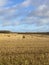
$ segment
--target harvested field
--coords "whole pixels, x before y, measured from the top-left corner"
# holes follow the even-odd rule
[[[49,35],[37,34],[25,34],[27,35],[23,34],[17,34],[15,33],[11,34],[13,33],[5,34],[1,33],[0,36],[0,65],[49,65]]]

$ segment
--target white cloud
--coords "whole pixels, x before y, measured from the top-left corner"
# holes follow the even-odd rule
[[[46,5],[44,3],[42,6],[41,4],[38,8],[39,11],[43,11],[41,10],[46,9]]]
[[[8,0],[0,0],[0,7],[3,6],[5,6],[7,4]]]
[[[32,0],[25,0],[25,1],[21,3],[22,8],[23,7],[26,7],[32,4]]]
[[[16,26],[21,24],[20,21],[16,20],[13,21],[15,22],[11,22],[10,20],[5,20],[2,24],[2,26],[6,27],[7,26]]]
[[[44,3],[45,4],[40,4],[35,10],[31,10],[33,11],[28,14],[28,16],[22,21],[25,21],[25,23],[29,23],[30,21],[30,24],[40,25],[38,26],[42,25],[41,26],[49,24],[49,5],[48,5]]]
[[[37,9],[37,11],[35,11],[37,16],[44,16],[49,17],[49,9],[47,5],[46,4],[44,5],[40,5]]]
[[[11,25],[11,19],[14,19],[15,18],[17,20],[16,18],[18,17],[21,17],[21,15],[23,16],[23,15],[28,14],[29,16],[27,16],[26,18],[24,18],[24,20],[22,20],[22,22],[27,23],[27,24],[44,25],[49,23],[49,5],[47,5],[48,2],[49,2],[48,0],[47,1],[45,0],[45,2],[40,0],[26,0],[19,4],[18,5],[16,4],[16,5],[13,5],[11,7],[10,6],[5,8],[0,8],[0,20],[2,20],[3,22],[6,22],[6,23],[4,24],[6,26],[6,25]],[[22,8],[30,6],[30,5],[35,5],[35,6],[37,5],[37,8],[34,11],[30,12],[28,11],[27,13],[24,10],[23,11],[21,11]],[[8,0],[0,0],[0,6],[3,6],[6,5]],[[17,23],[16,23],[18,25],[18,21],[16,21]],[[13,25],[13,24],[16,24],[14,23],[12,24]],[[30,13],[28,14],[28,12]],[[45,3],[46,2],[46,4]],[[34,4],[34,3],[36,3]],[[7,23],[7,22],[9,22]],[[24,12],[25,12],[25,13]],[[21,21],[20,21],[21,22]]]

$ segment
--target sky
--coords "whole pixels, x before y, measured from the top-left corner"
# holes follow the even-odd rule
[[[49,0],[0,0],[0,30],[8,30],[16,32],[49,32]]]

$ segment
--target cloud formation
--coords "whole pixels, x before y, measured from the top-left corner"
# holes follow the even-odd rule
[[[0,7],[2,7],[6,5],[8,1],[9,0],[0,0]]]
[[[4,25],[4,27],[9,26],[15,26],[24,25],[22,24],[26,25],[24,24],[29,25],[29,27],[27,28],[31,29],[29,28],[30,26],[31,25],[33,25],[36,29],[40,29],[41,25],[43,28],[46,24],[46,26],[49,25],[49,0],[22,0],[22,2],[17,3],[16,0],[12,1],[14,0],[0,0],[0,23],[1,21],[0,26],[1,24],[3,28]],[[21,28],[22,28],[22,27],[21,26]],[[26,28],[25,27],[25,29],[26,29]]]
[[[39,25],[45,25],[49,24],[49,4],[48,6],[46,2],[46,4],[44,3],[41,5],[40,3],[39,7],[38,5],[36,9],[31,11],[28,15],[23,21],[29,22],[30,20],[31,25],[33,23]],[[47,1],[48,1],[49,0],[47,0]]]

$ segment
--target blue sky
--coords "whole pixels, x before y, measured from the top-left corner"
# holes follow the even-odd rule
[[[0,30],[9,30],[19,32],[49,32],[49,0],[0,0]]]

